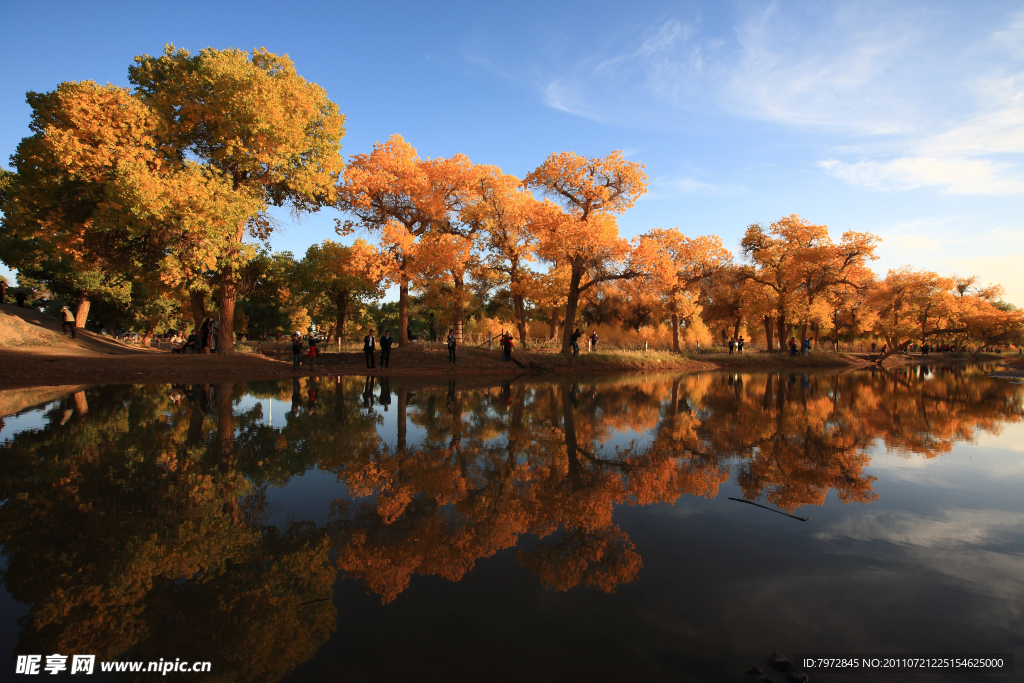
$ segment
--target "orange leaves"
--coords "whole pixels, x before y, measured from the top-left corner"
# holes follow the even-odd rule
[[[606,157],[588,159],[571,152],[553,153],[536,169],[525,178],[524,183],[527,187],[538,189],[556,201],[569,213],[585,222],[594,213],[620,214],[632,206],[647,189],[647,176],[643,171],[644,165],[624,160],[621,151],[615,151]]]

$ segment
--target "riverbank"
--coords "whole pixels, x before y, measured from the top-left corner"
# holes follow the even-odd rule
[[[127,345],[80,329],[74,341],[61,334],[57,320],[33,311],[3,305],[0,317],[0,389],[63,385],[85,385],[115,383],[215,383],[292,378],[300,376],[367,376],[499,379],[527,376],[629,373],[695,372],[722,369],[769,371],[789,368],[862,367],[873,365],[873,355],[816,351],[807,356],[781,353],[701,354],[693,357],[664,351],[635,351],[608,349],[573,357],[547,351],[523,353],[517,350],[511,363],[501,362],[500,351],[471,347],[459,347],[457,363],[449,363],[445,344],[417,343],[393,349],[389,368],[367,368],[362,352],[324,353],[310,370],[306,358],[300,371],[293,371],[291,356],[270,357],[256,353],[185,355]],[[1007,359],[993,354],[977,357],[947,357],[947,353],[928,356],[895,354],[885,360],[887,366],[919,363]]]

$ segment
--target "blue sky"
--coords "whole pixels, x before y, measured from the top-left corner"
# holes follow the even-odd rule
[[[0,4],[0,56],[8,66],[0,80],[0,155],[5,160],[28,130],[24,92],[52,90],[60,81],[89,79],[127,85],[127,67],[138,53],[157,54],[167,42],[195,51],[205,47],[265,48],[292,56],[301,75],[322,85],[348,116],[344,154],[360,153],[398,132],[428,158],[459,152],[522,177],[553,151],[568,150],[595,157],[617,149],[646,164],[651,191],[619,221],[625,237],[653,228],[677,226],[689,235],[716,233],[734,250],[746,226],[794,213],[829,226],[835,238],[846,230],[871,231],[883,237],[876,272],[906,264],[945,273],[974,274],[1006,286],[1006,300],[1024,304],[1024,3],[796,2],[502,3],[116,3],[28,3],[3,0]],[[301,255],[310,243],[333,237],[333,210],[286,223],[272,245]]]

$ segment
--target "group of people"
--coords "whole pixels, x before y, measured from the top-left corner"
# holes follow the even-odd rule
[[[582,337],[583,333],[577,326],[571,336],[572,355],[575,357],[579,355],[579,339]],[[593,331],[589,337],[590,351],[596,351],[598,340],[598,336],[596,331]]]
[[[737,339],[732,337],[728,342],[728,350],[729,354],[734,354],[732,353],[736,352],[742,355],[745,343],[744,337],[741,336]]]
[[[196,353],[208,354],[216,352],[216,344],[219,322],[207,316],[201,323],[198,329],[194,329],[186,338],[183,331],[175,331],[170,340],[171,352],[179,354]]]
[[[799,348],[804,356],[808,356],[810,354],[812,346],[810,339],[803,339],[799,344]],[[795,337],[791,337],[788,343],[790,356],[797,356],[798,343]]]
[[[515,345],[511,332],[503,331],[498,343],[502,349],[502,362],[511,362],[512,358],[511,356]]]
[[[363,350],[367,368],[376,368],[375,355],[378,341],[374,335],[374,330],[370,329],[368,334],[364,338],[364,345]],[[383,336],[379,339],[380,349],[380,367],[385,368],[389,367],[390,357],[390,353],[393,341],[390,335],[390,330],[385,330]]]
[[[293,370],[298,371],[301,366],[302,358],[305,357],[309,363],[309,369],[313,370],[315,359],[320,355],[317,338],[311,334],[306,338],[308,350],[304,351],[304,338],[302,332],[298,330],[291,336],[293,361]]]

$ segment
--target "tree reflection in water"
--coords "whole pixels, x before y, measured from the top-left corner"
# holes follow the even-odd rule
[[[336,626],[331,590],[339,571],[389,602],[407,588],[413,573],[459,581],[478,560],[519,544],[518,558],[544,585],[563,591],[582,584],[610,592],[637,577],[643,563],[632,541],[613,521],[614,506],[672,503],[685,494],[713,498],[734,470],[745,497],[789,511],[823,503],[830,489],[845,503],[874,501],[873,478],[865,473],[873,443],[906,457],[935,458],[980,430],[995,432],[1024,414],[1019,386],[989,378],[978,368],[909,369],[870,372],[738,375],[724,373],[479,386],[425,386],[372,378],[324,378],[233,385],[111,386],[85,390],[50,405],[45,429],[19,433],[4,445],[0,516],[7,590],[32,610],[22,621],[18,653],[93,652],[101,659],[154,660],[181,656],[212,661],[215,680],[277,680],[316,652]],[[334,474],[343,485],[326,526],[302,521],[280,529],[268,523],[265,492],[314,467]],[[254,399],[290,405],[283,424],[271,425]],[[385,414],[397,416],[397,431],[387,440],[380,435]]]

